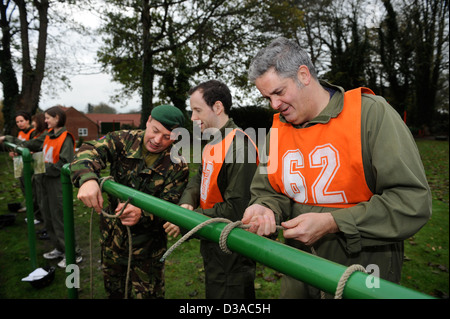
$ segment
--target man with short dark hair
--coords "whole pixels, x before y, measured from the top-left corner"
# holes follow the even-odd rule
[[[237,126],[229,116],[232,103],[232,97],[229,89],[223,82],[211,80],[200,84],[190,90],[190,106],[192,110],[192,120],[199,125],[204,135],[208,133],[214,137],[204,148],[202,155],[202,164],[197,175],[190,181],[179,202],[182,207],[192,210],[213,218],[217,217],[226,218],[232,221],[240,220],[250,198],[249,186],[257,166],[257,152],[256,147],[250,138],[241,130]],[[218,244],[201,238],[201,253],[203,258],[205,271],[205,288],[206,298],[210,299],[255,298],[254,284],[255,274],[255,261],[236,253],[228,254],[222,251]],[[172,224],[168,223],[165,230],[170,234],[179,234],[179,229]]]

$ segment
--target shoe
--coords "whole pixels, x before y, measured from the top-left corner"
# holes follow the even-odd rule
[[[21,208],[16,211],[20,213],[26,212],[26,207],[21,207]]]
[[[57,265],[61,268],[66,268],[66,258],[64,257]],[[82,256],[76,256],[76,261],[75,261],[77,264],[81,262],[82,260]]]
[[[50,238],[47,233],[48,232],[44,231],[37,237],[41,240],[46,240],[50,239]]]
[[[45,259],[54,259],[59,258],[64,256],[64,253],[61,252],[55,248],[55,249],[50,252],[42,254]]]
[[[34,219],[34,225],[40,224],[42,222],[36,219]],[[25,218],[25,222],[27,222],[27,218]]]

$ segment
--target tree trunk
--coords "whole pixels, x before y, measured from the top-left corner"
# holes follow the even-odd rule
[[[142,0],[143,7],[142,12],[142,20],[143,36],[142,41],[143,51],[143,55],[142,80],[142,99],[141,122],[141,128],[145,128],[145,125],[152,110],[153,106],[152,100],[153,94],[153,77],[154,79],[152,62],[153,58],[150,37],[150,28],[151,24],[150,9],[149,0]]]
[[[2,46],[0,52],[0,81],[3,87],[3,96],[4,98],[2,111],[4,116],[4,134],[12,134],[12,131],[15,127],[15,122],[14,118],[15,112],[15,107],[19,93],[19,87],[16,74],[12,64],[11,43],[11,26],[10,26],[7,14],[7,5],[2,1],[0,5],[0,9],[1,21],[0,21],[2,32]]]
[[[39,105],[39,100],[42,81],[44,76],[46,53],[48,21],[48,12],[49,4],[48,0],[33,1],[33,5],[37,10],[39,19],[38,40],[35,68],[32,67],[28,32],[29,28],[28,14],[25,0],[14,0],[19,10],[20,32],[22,56],[22,86],[20,92],[15,69],[14,71],[11,50],[11,39],[12,33],[7,14],[7,10],[9,2],[5,5],[2,0],[1,9],[2,47],[0,54],[1,74],[0,78],[3,85],[4,104],[3,111],[5,122],[5,134],[11,134],[15,128],[15,113],[19,110],[24,110],[32,114],[34,114]]]
[[[21,109],[25,110],[31,114],[34,114],[38,107],[42,81],[44,76],[46,53],[48,22],[48,11],[49,5],[48,0],[42,0],[40,1],[34,0],[33,4],[37,9],[39,17],[39,32],[37,52],[35,64],[35,68],[33,70],[31,63],[31,58],[28,31],[28,21],[25,0],[14,0],[19,7],[22,50],[22,88],[16,109]]]

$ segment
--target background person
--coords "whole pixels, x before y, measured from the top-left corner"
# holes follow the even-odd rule
[[[28,112],[21,110],[16,113],[15,117],[15,121],[18,128],[19,129],[17,137],[9,135],[1,136],[0,139],[0,143],[6,141],[22,147],[22,143],[31,139],[32,135],[35,130],[31,122],[31,116]],[[25,190],[23,177],[20,177],[19,180],[22,192],[25,198]],[[19,212],[25,212],[26,210],[25,203],[25,199],[18,211]],[[12,151],[8,153],[11,158],[20,155]],[[35,223],[39,223],[39,219],[35,219]]]
[[[64,165],[71,162],[73,158],[75,149],[75,137],[65,128],[66,118],[66,113],[60,108],[56,106],[50,108],[45,111],[45,121],[48,128],[48,132],[43,143],[44,160],[45,164],[45,173],[43,177],[42,184],[43,199],[42,212],[44,218],[46,231],[54,248],[52,251],[42,254],[45,259],[52,259],[63,258],[57,265],[62,268],[66,268],[65,253],[65,243],[63,213],[63,195],[61,179],[61,170]],[[83,261],[79,251],[76,257],[76,263]]]
[[[35,218],[44,222],[44,227],[37,232],[39,235],[38,239],[49,239],[49,237],[46,229],[45,222],[42,212],[42,208],[46,195],[43,191],[43,178],[44,174],[38,174],[34,173],[32,177],[33,190],[33,194],[35,214]],[[23,143],[22,146],[28,148],[32,152],[38,152],[42,151],[43,143],[48,132],[47,124],[45,121],[45,113],[38,113],[32,116],[32,125],[35,129],[32,135],[32,139],[29,141]]]
[[[42,151],[42,147],[47,131],[47,125],[45,122],[45,118],[44,113],[37,113],[31,117],[31,126],[24,125],[25,119],[29,117],[25,111],[24,115],[19,115],[16,119],[16,123],[22,127],[26,127],[27,132],[20,140],[18,137],[8,136],[4,136],[0,137],[0,143],[6,141],[17,145],[24,148],[28,148],[33,153]],[[41,206],[43,205],[42,201],[45,195],[42,192],[42,184],[43,174],[32,174],[32,180],[33,196],[35,223],[39,223],[43,218]],[[39,239],[49,239],[44,226],[44,229],[40,232]],[[25,194],[23,180],[21,177],[21,186],[24,194]]]

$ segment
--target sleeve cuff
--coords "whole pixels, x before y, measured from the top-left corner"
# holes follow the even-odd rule
[[[85,173],[80,179],[79,184],[80,186],[86,182],[86,181],[91,180],[99,180],[98,176],[95,173],[91,172],[89,173]]]
[[[342,234],[341,238],[343,239],[344,243],[345,250],[350,254],[352,254],[360,252],[362,248],[361,237],[359,230],[357,229],[355,221],[352,215],[348,209],[339,209],[331,213],[338,227],[341,234]]]

